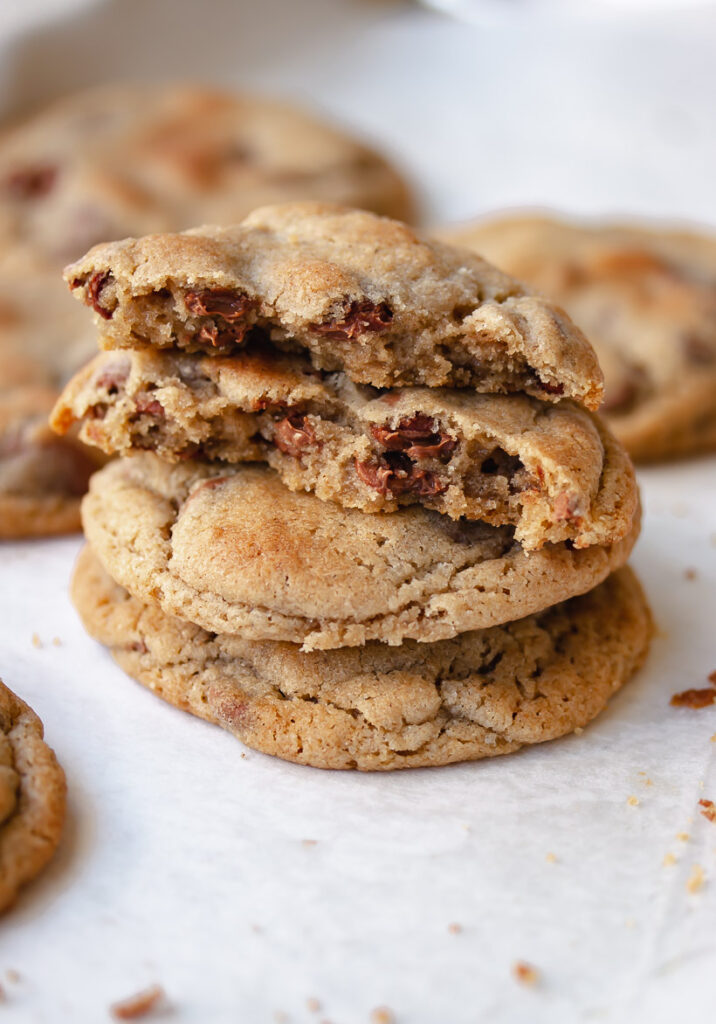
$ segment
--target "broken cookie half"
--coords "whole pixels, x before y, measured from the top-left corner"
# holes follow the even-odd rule
[[[547,403],[525,395],[485,395],[469,391],[414,387],[381,389],[353,384],[344,373],[317,372],[305,356],[281,353],[253,344],[231,356],[215,357],[167,351],[107,352],[99,355],[70,382],[54,410],[52,424],[61,435],[80,422],[80,438],[111,455],[151,451],[171,462],[192,459],[268,462],[292,491],[313,491],[318,497],[367,512],[388,511],[416,503],[450,516],[515,527],[515,538],[529,551],[549,542],[571,541],[577,547],[614,542],[629,534],[637,508],[637,492],[630,460],[597,418],[573,402]]]
[[[553,402],[565,396],[595,410],[602,399],[602,377],[594,352],[582,334],[556,305],[532,293],[471,252],[422,238],[402,223],[365,212],[308,201],[261,208],[233,228],[205,227],[178,234],[160,234],[97,246],[66,270],[65,276],[73,292],[94,310],[105,348],[169,349],[229,356],[258,335],[278,350],[307,353],[314,368],[324,371],[343,371],[353,382],[381,387],[407,386],[454,387],[494,393],[522,392]]]

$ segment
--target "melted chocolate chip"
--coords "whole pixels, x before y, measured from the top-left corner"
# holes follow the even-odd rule
[[[402,451],[412,459],[437,458],[445,460],[449,459],[458,443],[456,438],[434,428],[433,419],[427,415],[419,413],[412,417],[402,419],[395,428],[385,425],[372,427],[371,432],[374,438],[390,451]]]
[[[57,177],[57,168],[50,165],[40,166],[17,169],[4,179],[3,188],[13,198],[23,200],[35,199],[47,195],[53,187]]]
[[[217,317],[228,322],[232,323],[243,318],[247,312],[255,306],[255,302],[244,294],[230,289],[218,288],[198,292],[192,291],[185,294],[185,304],[190,313],[200,316]]]
[[[364,333],[379,333],[387,329],[393,321],[393,313],[386,303],[374,303],[368,300],[352,302],[340,320],[335,320],[320,324],[312,324],[312,329],[318,333],[337,340],[351,340]]]
[[[549,383],[542,380],[537,381],[539,388],[548,394],[558,396],[564,395],[564,385],[560,383],[556,384]]]
[[[107,271],[105,272],[97,272],[92,275],[86,285],[86,301],[101,317],[107,320],[111,319],[113,315],[114,310],[109,310],[101,304],[102,291],[113,279],[112,274]],[[74,281],[71,286],[74,288],[76,284]]]
[[[149,392],[139,392],[136,396],[134,400],[135,407],[138,413],[149,415],[158,418],[165,418],[165,412],[164,408],[158,400],[153,398]]]
[[[299,458],[304,450],[317,444],[315,432],[305,415],[294,412],[280,420],[275,425],[272,441],[279,450],[292,457]]]
[[[443,493],[447,488],[448,484],[439,480],[436,474],[418,468],[404,452],[396,451],[387,451],[379,460],[367,461],[354,460],[357,476],[368,486],[384,495],[389,493],[393,496],[410,493],[418,497],[427,498]]]

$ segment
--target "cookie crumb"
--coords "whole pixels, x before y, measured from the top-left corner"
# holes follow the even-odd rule
[[[20,971],[19,973],[16,969],[8,968],[5,973],[5,977],[8,982],[12,984],[17,984],[21,979]]]
[[[702,809],[700,812],[702,816],[711,822],[716,824],[716,807],[713,801],[708,799],[699,799],[699,805]]]
[[[53,646],[58,647],[62,646],[62,640],[58,637],[56,636],[52,638],[52,642]]]
[[[395,1024],[395,1015],[387,1006],[380,1006],[373,1010],[370,1015],[370,1024]]]
[[[164,991],[159,985],[153,985],[145,990],[114,1004],[110,1007],[110,1013],[116,1020],[133,1020],[142,1018],[152,1013],[164,997]]]
[[[455,935],[460,934],[463,930],[461,923],[453,922],[448,925],[447,929],[450,934]]]
[[[716,687],[716,670],[715,670],[708,675],[708,680],[712,685]]]
[[[690,839],[690,834],[686,832],[680,832],[676,834],[676,837],[679,841],[686,842]]]
[[[711,688],[691,689],[674,694],[670,700],[670,705],[674,707],[681,707],[693,709],[699,709],[716,704],[716,686]]]
[[[686,580],[692,581],[698,578],[698,574],[696,569],[692,567],[689,567],[684,570],[684,576]]]
[[[536,986],[539,980],[539,972],[534,966],[522,961],[517,961],[513,966],[513,974],[516,980],[521,984],[529,986]]]
[[[314,839],[303,839],[300,844],[305,848],[311,848],[316,846],[318,841]]]
[[[33,632],[31,640],[32,640],[32,646],[38,649],[41,649],[43,645],[40,637],[37,632]]]
[[[701,889],[705,883],[705,874],[703,868],[698,864],[694,864],[692,868],[691,873],[687,881],[686,886],[689,893],[696,893]]]
[[[545,858],[546,862],[551,863],[557,863],[557,856],[552,852],[548,852]]]
[[[635,806],[639,805],[639,799],[634,795],[630,795],[627,799],[627,804],[631,806]]]
[[[574,734],[579,736],[580,735],[584,732],[584,728],[580,726],[574,728],[573,732]]]
[[[677,859],[672,852],[668,852],[663,859],[662,865],[666,867],[671,866],[677,863]]]
[[[710,738],[710,742],[715,743],[716,743],[716,733],[714,733]]]
[[[309,997],[306,1001],[306,1006],[309,1011],[315,1013],[320,1011],[321,1007],[321,1003],[317,998],[313,997]]]

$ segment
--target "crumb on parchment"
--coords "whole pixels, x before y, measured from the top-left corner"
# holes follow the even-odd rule
[[[677,859],[673,853],[669,852],[665,856],[662,863],[664,867],[672,866],[677,863]]]
[[[630,795],[627,799],[627,804],[631,806],[635,806],[639,805],[639,798],[634,795]]]
[[[395,1024],[395,1016],[392,1010],[385,1006],[381,1006],[372,1010],[370,1017],[370,1024]]]
[[[446,927],[449,934],[455,935],[459,934],[463,931],[463,927],[460,923],[456,922],[452,922]]]
[[[690,834],[686,832],[680,832],[675,835],[677,839],[682,842],[687,842],[690,838]]]
[[[699,799],[699,806],[702,808],[700,812],[702,816],[711,822],[716,824],[716,806],[712,800],[706,799]]]
[[[33,646],[37,649],[41,649],[43,645],[40,637],[37,632],[33,632],[31,640]]]
[[[309,1011],[315,1013],[319,1012],[321,1008],[321,1003],[317,998],[313,997],[309,997],[306,1001],[306,1006]]]
[[[528,986],[535,986],[539,981],[540,976],[538,970],[533,966],[523,961],[516,961],[513,966],[512,971],[514,977],[520,984]]]
[[[558,858],[553,852],[547,852],[545,859],[547,863],[556,863]]]
[[[694,864],[686,884],[687,890],[691,893],[696,893],[705,885],[705,875],[703,867],[698,864]]]
[[[687,567],[684,571],[684,575],[685,579],[691,581],[697,579],[698,573],[696,569],[692,567]]]
[[[118,1020],[133,1020],[140,1019],[154,1012],[164,1000],[164,992],[160,985],[154,985],[148,988],[114,1004],[110,1008],[111,1015]]]

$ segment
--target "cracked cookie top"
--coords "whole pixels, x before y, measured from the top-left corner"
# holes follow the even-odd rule
[[[429,641],[511,620],[590,589],[626,560],[639,530],[637,520],[626,538],[612,545],[575,550],[570,543],[550,544],[528,554],[515,542],[513,528],[450,518],[414,505],[389,514],[370,515],[285,488],[277,475],[267,468],[188,462],[172,466],[153,455],[143,454],[111,464],[93,476],[82,508],[86,536],[108,572],[134,595],[215,632],[238,633],[254,639],[281,639],[304,644],[306,649],[359,645],[372,638],[397,645],[407,638]]]
[[[80,555],[72,586],[73,599],[89,632],[109,649],[121,667],[168,702],[228,729],[249,746],[289,760],[325,768],[384,770],[436,765],[509,753],[526,744],[548,741],[587,724],[644,661],[651,633],[650,615],[640,586],[630,569],[621,570],[589,593],[526,618],[428,645],[408,640],[398,648],[372,642],[363,647],[305,653],[292,644],[212,634],[141,602],[112,581],[88,546]]]
[[[179,234],[155,235],[98,246],[66,270],[66,279],[75,294],[93,308],[105,347],[159,347],[228,355],[257,333],[278,348],[307,351],[315,368],[327,371],[343,370],[352,381],[382,387],[414,385],[468,387],[481,392],[524,392],[548,400],[570,397],[592,409],[600,405],[602,377],[590,344],[559,308],[532,293],[472,253],[421,238],[403,224],[360,211],[316,203],[296,203],[259,209],[234,228],[205,227]]]

